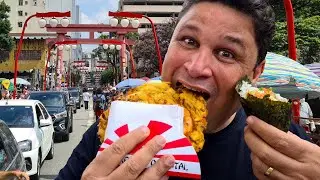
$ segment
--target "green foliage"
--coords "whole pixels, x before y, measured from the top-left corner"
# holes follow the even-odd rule
[[[295,27],[296,37],[298,56],[298,60],[303,64],[307,64],[315,62],[320,62],[320,13],[319,9],[320,5],[320,0],[294,0],[293,3],[295,18]],[[285,9],[282,1],[275,0],[271,0],[271,4],[272,4],[276,14],[276,32],[275,36],[273,40],[272,46],[270,51],[287,56],[288,56],[287,26],[286,19]]]
[[[7,6],[3,0],[0,4],[0,50],[3,51],[9,51],[11,50],[13,46],[13,42],[12,38],[8,35],[11,30],[12,30],[10,22],[8,19],[9,15],[7,14],[10,12],[10,8],[8,5]]]
[[[113,82],[115,79],[115,74],[112,69],[108,69],[108,70],[103,71],[101,75],[101,84],[106,84],[110,83],[109,84],[113,83]]]
[[[158,63],[158,59],[156,51],[153,33],[151,30],[147,31],[147,32],[140,34],[139,40],[135,46],[134,47],[134,59],[141,62],[136,62],[138,63],[138,67],[137,67],[139,72],[146,72],[147,74],[151,74],[158,71],[159,67]],[[161,54],[162,59],[164,59],[166,53],[176,24],[176,19],[172,19],[165,24],[158,25],[156,28],[157,35],[159,43]]]
[[[139,40],[139,34],[137,33],[131,32],[125,35],[126,38],[134,41]]]

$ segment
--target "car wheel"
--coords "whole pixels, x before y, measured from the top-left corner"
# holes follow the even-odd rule
[[[40,153],[38,157],[37,168],[37,174],[30,176],[30,179],[33,180],[39,180],[40,179],[40,175],[41,163],[41,158]]]
[[[69,141],[70,137],[69,131],[67,131],[67,132],[64,136],[63,134],[62,140],[65,141]]]
[[[46,158],[48,160],[49,160],[53,159],[54,155],[54,140],[52,140],[52,142],[50,150]]]

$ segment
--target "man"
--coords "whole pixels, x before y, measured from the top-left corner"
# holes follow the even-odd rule
[[[313,114],[311,108],[308,103],[308,102],[305,101],[305,98],[301,98],[303,99],[300,99],[300,117],[305,118],[306,118],[308,119],[300,119],[300,123],[299,121],[300,126],[304,127],[305,128],[308,130],[309,130],[310,121],[308,118],[313,118]],[[310,129],[312,132],[313,130],[312,128],[312,130]]]
[[[93,97],[93,108],[96,116],[96,120],[98,120],[98,119],[103,112],[104,112],[105,108],[106,99],[103,93],[101,88],[98,88],[95,95]]]
[[[255,83],[263,71],[265,63],[264,59],[271,41],[274,30],[274,16],[271,7],[267,5],[266,0],[186,0],[184,7],[180,14],[179,19],[171,40],[163,65],[162,80],[170,82],[175,86],[178,82],[188,88],[196,89],[207,93],[210,97],[207,102],[208,114],[208,127],[205,136],[206,141],[204,147],[198,154],[201,166],[202,179],[233,179],[292,179],[296,177],[303,179],[315,179],[320,177],[319,171],[320,157],[320,151],[318,147],[289,133],[283,132],[254,117],[247,118],[239,103],[239,97],[235,91],[236,83],[247,74]],[[145,168],[155,154],[163,148],[166,142],[162,136],[157,136],[151,140],[128,160],[119,166],[121,159],[147,137],[150,133],[149,129],[145,127],[138,128],[118,140],[96,157],[100,142],[97,138],[97,128],[95,124],[90,128],[74,151],[65,167],[61,170],[57,179],[118,179],[166,179],[165,174],[174,164],[174,157],[169,155],[163,156],[150,168],[145,171]],[[298,126],[292,125],[291,131],[303,137],[303,132]],[[169,179],[178,179],[173,177]]]
[[[91,96],[87,89],[85,87],[83,90],[83,100],[85,105],[85,109],[87,112],[88,108],[88,104],[90,100]]]

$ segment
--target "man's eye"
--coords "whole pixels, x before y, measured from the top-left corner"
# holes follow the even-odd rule
[[[194,39],[186,37],[184,37],[183,39],[182,37],[181,43],[185,46],[189,48],[195,48],[199,47],[199,45]]]
[[[218,53],[219,57],[231,59],[234,59],[235,57],[233,54],[225,50],[220,50]]]

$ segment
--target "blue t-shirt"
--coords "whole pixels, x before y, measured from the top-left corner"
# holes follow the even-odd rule
[[[247,180],[256,179],[253,173],[250,155],[250,151],[244,140],[244,128],[246,124],[246,115],[243,109],[240,109],[237,114],[233,122],[227,127],[217,133],[205,135],[205,143],[203,149],[198,154],[201,166],[202,176],[202,180],[210,180],[214,179],[221,180]],[[57,180],[63,180],[70,179],[74,180],[81,179],[82,174],[85,169],[95,157],[101,143],[100,142],[97,135],[97,125],[95,122],[83,136],[83,138],[79,144],[74,150],[66,165],[59,173]],[[299,126],[295,124],[291,124],[290,131],[303,139],[307,140],[309,139],[303,129]],[[180,180],[181,178],[170,177],[170,180]]]

